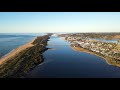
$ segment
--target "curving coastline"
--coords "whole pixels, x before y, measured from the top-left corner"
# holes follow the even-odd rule
[[[33,43],[35,39],[31,40],[33,41],[28,42],[28,43],[21,46],[17,48],[9,53],[5,55],[1,58],[0,59],[0,65],[4,63],[10,59],[8,58],[13,58],[22,51],[26,49],[27,48],[34,46],[32,43]]]
[[[105,61],[106,59],[106,58],[99,55],[93,52],[88,50],[81,47],[76,47],[70,46],[73,50],[83,52],[95,55],[99,57],[104,59]]]
[[[99,57],[104,59],[105,61],[106,59],[107,64],[115,66],[120,67],[120,61],[109,57],[105,57],[99,54],[97,54],[94,52],[88,50],[81,47],[74,47],[71,45],[70,47],[74,50],[80,52],[78,51],[83,52],[95,55]]]
[[[46,45],[47,45],[47,41],[48,41],[51,35],[52,34],[47,34],[49,35],[40,36],[34,39],[30,42],[24,45],[19,47],[13,51],[6,55],[0,59],[0,78],[20,78],[25,77],[25,74],[26,76],[28,72],[29,72],[35,67],[39,64],[43,62],[44,58],[43,59],[42,53],[47,50]]]

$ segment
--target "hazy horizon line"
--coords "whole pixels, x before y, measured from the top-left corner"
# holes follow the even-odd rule
[[[0,32],[0,34],[9,33],[7,34],[11,33],[9,34],[13,33],[17,33],[20,34],[18,33],[22,34],[27,33],[32,34],[32,33],[36,34],[41,33],[120,33],[120,32]]]

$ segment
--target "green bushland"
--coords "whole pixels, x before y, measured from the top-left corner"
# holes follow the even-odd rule
[[[22,51],[17,55],[13,58],[11,58],[6,62],[0,66],[0,78],[21,78],[25,76],[35,67],[39,64],[43,62],[44,59],[42,53],[48,49],[46,48],[47,42],[50,37],[49,36],[51,35],[44,35],[46,36],[41,36],[36,38],[33,43],[34,45],[35,46],[26,49]]]

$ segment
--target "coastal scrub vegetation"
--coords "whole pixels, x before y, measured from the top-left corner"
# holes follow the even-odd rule
[[[33,41],[34,46],[27,48],[16,55],[14,55],[16,56],[8,59],[10,60],[8,60],[4,63],[1,65],[0,66],[0,78],[21,78],[23,77],[24,79],[25,75],[26,75],[35,67],[39,64],[43,62],[44,59],[42,53],[48,49],[47,47],[46,49],[47,42],[49,38],[50,35],[45,35],[43,36],[37,37],[34,41],[34,43]]]

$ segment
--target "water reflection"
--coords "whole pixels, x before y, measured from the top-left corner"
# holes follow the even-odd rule
[[[114,59],[115,58],[105,57],[99,54],[97,54],[94,52],[88,50],[81,47],[77,44],[74,43],[73,45],[73,42],[69,42],[71,43],[70,47],[74,50],[77,51],[84,52],[98,56],[104,59],[105,61],[106,59],[107,64],[115,66],[120,67],[120,60]]]
[[[39,65],[30,72],[27,77],[34,78],[96,78],[97,77],[101,78],[120,77],[120,68],[112,65],[107,64],[105,60],[97,55],[93,54],[89,52],[89,53],[83,49],[79,50],[77,49],[77,45],[75,48],[74,45],[76,43],[70,42],[69,43],[62,39],[57,37],[51,37],[47,47],[49,48],[51,48],[43,53],[44,58],[44,62],[43,63]]]

